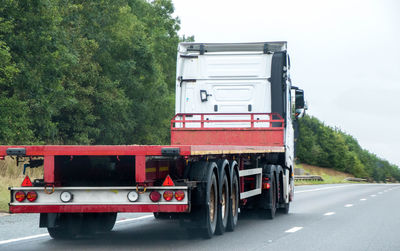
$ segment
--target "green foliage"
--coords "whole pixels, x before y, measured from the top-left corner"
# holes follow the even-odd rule
[[[349,135],[337,129],[326,126],[315,117],[306,116],[299,121],[299,136],[297,142],[297,157],[301,162],[317,166],[334,168],[339,171],[350,173],[357,177],[368,178],[378,181],[396,180],[400,182],[400,171],[397,166],[391,164],[387,161],[379,158],[375,155],[370,153],[366,150],[362,149],[356,139]]]
[[[153,1],[137,0],[96,1],[54,0],[17,1],[11,0],[2,0],[0,6],[0,144],[144,144],[166,144],[169,140],[169,119],[173,116],[176,52],[178,41],[179,20],[171,16],[174,10],[171,0],[157,0]]]

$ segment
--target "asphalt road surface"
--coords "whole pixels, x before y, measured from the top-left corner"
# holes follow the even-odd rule
[[[119,214],[116,225],[111,233],[96,235],[92,237],[83,237],[72,240],[54,240],[49,237],[46,229],[38,229],[38,215],[8,215],[0,217],[0,250],[132,250],[236,250],[400,250],[400,186],[393,184],[340,184],[336,185],[325,185],[303,186],[296,187],[295,200],[292,204],[289,215],[278,214],[274,220],[264,220],[251,213],[241,213],[238,226],[234,232],[228,232],[221,236],[216,236],[209,240],[193,237],[189,234],[174,221],[166,220],[157,220],[150,214]]]

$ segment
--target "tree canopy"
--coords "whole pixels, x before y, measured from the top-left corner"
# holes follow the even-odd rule
[[[1,0],[0,11],[0,144],[139,144],[143,143],[152,144],[169,143],[168,123],[173,114],[173,106],[176,53],[178,41],[179,19],[171,17],[174,9],[170,0],[147,1],[143,0],[114,0],[94,1],[58,0]]]
[[[391,164],[387,161],[378,157],[366,150],[361,148],[357,140],[353,137],[336,128],[333,128],[325,125],[315,117],[310,116],[306,116],[299,121],[299,136],[297,142],[297,157],[299,161],[309,164],[324,167],[328,167],[355,175],[356,177],[367,178],[377,181],[395,180],[400,181],[400,171],[396,165]]]

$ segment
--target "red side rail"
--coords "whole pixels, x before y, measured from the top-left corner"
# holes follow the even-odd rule
[[[206,114],[177,114],[171,121],[171,141],[172,145],[224,145],[247,146],[284,146],[284,120],[279,114],[273,113],[230,114],[224,113],[213,114],[208,113]]]

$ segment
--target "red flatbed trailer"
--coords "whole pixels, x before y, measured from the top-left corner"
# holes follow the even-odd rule
[[[10,188],[11,198],[9,209],[11,213],[40,213],[40,227],[46,227],[53,238],[69,238],[81,234],[109,231],[114,227],[117,212],[153,212],[156,218],[177,218],[184,227],[207,238],[235,229],[240,210],[257,210],[263,218],[273,219],[277,210],[287,214],[293,197],[294,137],[292,115],[299,117],[304,106],[304,92],[291,85],[288,72],[290,67],[285,41],[241,44],[213,44],[181,43],[178,49],[176,95],[176,114],[171,121],[171,145],[138,145],[72,146],[49,145],[41,146],[0,146],[0,157],[11,156],[28,168],[44,167],[44,178],[23,182],[26,186]],[[295,90],[295,104],[292,105],[292,90]],[[198,111],[213,111],[213,113],[203,113]]]

